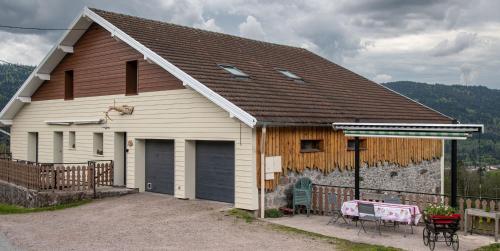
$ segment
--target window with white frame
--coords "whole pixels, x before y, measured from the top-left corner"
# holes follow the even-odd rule
[[[71,149],[75,149],[76,147],[76,135],[75,131],[69,131],[69,148]]]
[[[93,136],[93,146],[94,154],[97,155],[103,155],[103,133],[94,133]]]

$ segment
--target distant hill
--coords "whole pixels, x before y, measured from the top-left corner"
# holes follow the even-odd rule
[[[492,89],[482,86],[445,85],[439,84],[430,84],[407,81],[393,82],[383,84],[389,88],[456,119],[463,123],[480,123],[484,124],[486,133],[481,136],[481,142],[482,162],[489,164],[500,164],[500,90]],[[474,136],[474,139],[469,141],[461,141],[459,145],[460,158],[469,164],[474,164],[476,157],[478,142],[478,138]]]
[[[21,85],[31,73],[35,67],[30,66],[11,64],[0,64],[0,109],[4,107],[8,102]]]
[[[25,80],[31,73],[35,67],[30,66],[10,64],[0,64],[0,109],[2,109],[9,101]],[[0,152],[6,151],[5,148],[8,138],[5,134],[0,134]]]

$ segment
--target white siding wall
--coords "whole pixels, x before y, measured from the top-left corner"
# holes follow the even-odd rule
[[[226,140],[235,142],[236,159],[235,184],[235,207],[253,210],[258,209],[257,198],[255,159],[255,142],[253,138],[253,130],[235,119],[230,119],[228,113],[194,91],[188,89],[143,93],[136,96],[117,95],[81,98],[70,101],[59,100],[37,101],[26,105],[15,118],[12,128],[11,147],[14,158],[27,159],[28,139],[28,132],[39,132],[39,162],[53,162],[53,131],[64,131],[64,162],[85,162],[91,159],[114,160],[114,132],[127,132],[127,140],[133,140],[135,146],[129,147],[127,173],[127,186],[144,189],[144,170],[135,170],[136,162],[136,144],[143,139],[175,139],[175,197],[186,198],[185,159],[185,140]],[[127,104],[135,107],[134,114],[121,116],[116,112],[110,112],[111,121],[104,125],[76,125],[66,126],[48,125],[44,122],[48,120],[73,119],[104,118],[104,113],[114,101],[118,105]],[[93,132],[104,132],[104,156],[99,156],[93,154]],[[76,131],[76,149],[70,149],[69,143],[69,131]],[[142,161],[143,156],[139,156],[138,162]]]

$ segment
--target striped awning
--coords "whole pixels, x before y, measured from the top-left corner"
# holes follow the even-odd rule
[[[345,135],[349,137],[369,137],[392,138],[415,138],[438,139],[460,140],[464,140],[472,136],[472,133],[476,132],[480,133],[484,132],[484,126],[480,124],[404,124],[374,123],[333,123],[333,128],[336,130],[343,130]]]
[[[346,136],[355,137],[383,137],[404,138],[402,137],[409,138],[416,138],[439,139],[456,139],[463,140],[467,139],[470,135],[469,133],[451,132],[433,132],[411,131],[369,131],[349,130],[345,130],[344,133]]]

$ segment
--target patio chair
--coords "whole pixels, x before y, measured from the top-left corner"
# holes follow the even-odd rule
[[[359,220],[361,227],[358,232],[358,236],[361,231],[361,229],[366,233],[367,233],[366,228],[365,230],[364,222],[368,221],[373,222],[375,223],[379,233],[381,236],[381,218],[375,215],[375,209],[373,204],[367,203],[358,203],[358,208]]]
[[[386,195],[383,200],[384,203],[397,204],[402,204],[401,198],[399,196],[393,195]],[[393,222],[394,229],[399,225],[398,222],[394,221]],[[384,221],[384,226],[386,226],[386,221]],[[413,234],[413,230],[412,228],[412,232]]]
[[[309,218],[312,201],[312,182],[309,178],[305,177],[298,179],[293,188],[293,214],[295,214],[297,205],[298,206],[305,206],[307,211],[307,215]]]
[[[404,204],[399,196],[391,195],[387,195],[384,199],[384,203],[397,204]],[[414,233],[413,226],[412,224],[408,224],[410,225],[411,232],[412,234]],[[394,229],[397,226],[399,226],[399,222],[394,222]],[[405,229],[405,233],[406,235],[406,231]],[[385,226],[385,221],[384,224]]]
[[[330,215],[332,216],[327,224],[327,225],[332,224],[337,222],[339,218],[343,218],[341,219],[347,224],[348,224],[347,220],[346,220],[341,211],[341,209],[338,204],[337,197],[338,196],[334,193],[329,193],[327,199],[328,199],[327,203],[330,205],[331,205]]]
[[[401,198],[398,196],[390,195],[386,195],[384,198],[384,203],[397,204],[402,204]]]

